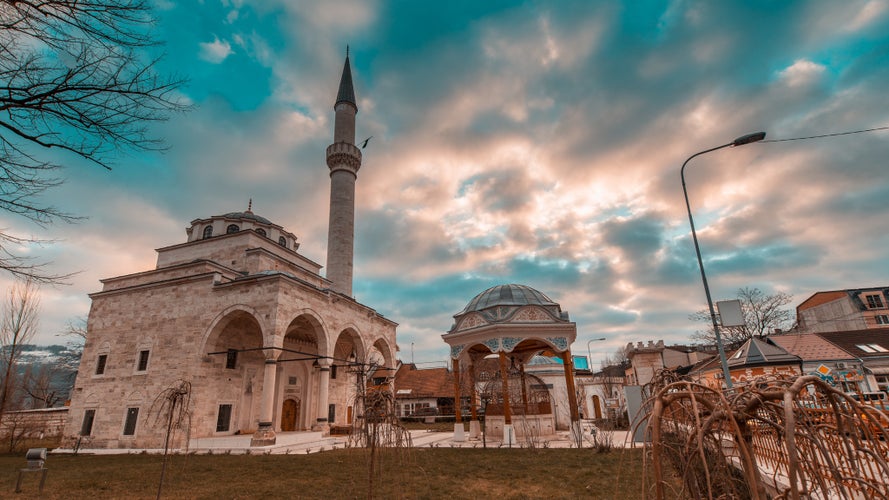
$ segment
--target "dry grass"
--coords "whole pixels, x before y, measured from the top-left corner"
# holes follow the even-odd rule
[[[497,449],[436,449],[386,450],[381,457],[382,477],[374,494],[376,498],[439,498],[604,498],[625,499],[644,498],[640,479],[643,472],[641,450],[622,450],[598,454],[588,450],[564,449],[513,450]],[[361,448],[311,454],[248,456],[239,455],[177,456],[172,458],[164,490],[165,498],[367,498],[367,452]],[[49,469],[43,498],[155,498],[162,457],[150,455],[50,455],[46,464]],[[22,456],[0,456],[0,497],[12,496],[18,469],[25,464]],[[21,498],[37,498],[38,474],[26,474]]]

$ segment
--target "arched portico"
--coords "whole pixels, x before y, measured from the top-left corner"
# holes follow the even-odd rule
[[[572,360],[569,347],[576,337],[576,326],[561,309],[559,305],[538,291],[524,285],[501,285],[487,290],[472,299],[464,310],[454,316],[455,322],[450,331],[442,337],[450,347],[455,379],[455,401],[460,402],[462,394],[459,377],[464,365],[469,379],[471,416],[470,427],[470,438],[477,437],[480,430],[478,422],[477,367],[480,361],[492,355],[496,355],[502,398],[503,430],[504,443],[514,443],[513,416],[515,412],[515,398],[511,398],[511,372],[516,371],[520,394],[517,398],[520,414],[525,418],[529,410],[528,386],[523,366],[536,354],[560,358],[563,362],[569,400],[571,429],[579,433],[579,416],[574,385]],[[463,426],[459,410],[455,430],[455,439],[462,439]]]
[[[244,305],[234,305],[221,312],[213,321],[203,337],[201,353],[210,364],[207,368],[213,375],[206,380],[226,380],[225,384],[217,383],[210,387],[193,387],[196,392],[209,395],[214,400],[209,404],[203,406],[205,414],[199,416],[198,422],[204,422],[200,434],[223,435],[254,431],[260,427],[262,395],[267,384],[263,343],[264,333],[260,317],[254,309]]]

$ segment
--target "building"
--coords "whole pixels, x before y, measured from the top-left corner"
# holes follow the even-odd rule
[[[751,337],[739,348],[733,352],[729,353],[727,361],[729,372],[733,385],[743,385],[762,377],[791,377],[800,375],[802,371],[802,359],[788,352],[782,348],[755,337]],[[693,380],[713,388],[724,388],[724,374],[720,359],[717,357],[696,366],[689,371],[689,377]]]
[[[713,354],[702,350],[704,348],[681,345],[666,346],[662,339],[656,342],[650,341],[646,342],[628,343],[624,351],[629,363],[625,370],[626,385],[634,385],[643,386],[651,382],[657,373],[663,369],[678,370],[692,366],[713,357]]]
[[[817,335],[845,351],[864,366],[864,380],[857,390],[864,392],[882,391],[889,392],[889,328],[871,328],[862,330],[817,333]]]
[[[190,396],[191,438],[252,434],[251,446],[275,444],[277,433],[312,429],[326,433],[331,425],[348,425],[356,415],[354,395],[361,380],[349,375],[370,365],[394,368],[396,323],[351,298],[355,184],[363,155],[355,145],[356,101],[347,53],[336,101],[334,141],[326,151],[331,180],[330,216],[327,278],[320,276],[321,266],[298,252],[297,236],[249,209],[193,220],[186,230],[187,241],[158,249],[156,268],[102,280],[102,290],[90,295],[92,300],[83,355],[74,388],[66,437],[89,436],[92,447],[155,448],[164,446],[164,425],[157,425],[158,397],[167,389],[185,386]]]
[[[437,415],[453,415],[454,409],[454,377],[446,367],[418,369],[414,363],[404,363],[399,366],[393,382],[396,401],[396,416],[403,417]]]
[[[817,292],[797,306],[797,330],[804,333],[817,332],[849,331],[889,327],[889,287],[878,287]]]
[[[841,348],[817,334],[782,334],[769,336],[766,341],[783,349],[789,353],[799,357],[802,361],[802,373],[806,375],[815,375],[840,390],[847,392],[857,392],[861,390],[860,384],[864,379],[864,366],[860,360]]]

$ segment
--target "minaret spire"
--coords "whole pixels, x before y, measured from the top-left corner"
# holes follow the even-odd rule
[[[346,57],[335,104],[334,142],[327,149],[327,164],[330,170],[331,186],[327,257],[327,279],[331,281],[333,290],[348,296],[352,296],[353,255],[354,249],[354,218],[355,184],[362,157],[360,149],[355,146],[355,119],[358,109],[355,97],[349,57],[349,49],[347,45]]]

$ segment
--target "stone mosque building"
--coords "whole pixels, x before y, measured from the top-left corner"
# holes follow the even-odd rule
[[[326,152],[331,181],[329,232],[326,278],[321,276],[321,265],[298,253],[298,238],[283,227],[248,210],[192,220],[185,242],[158,249],[156,268],[102,280],[102,290],[90,295],[92,300],[83,355],[72,396],[66,436],[88,435],[90,447],[129,448],[158,448],[164,445],[164,425],[157,425],[157,396],[186,380],[191,386],[191,438],[251,434],[251,447],[276,443],[276,433],[305,430],[328,431],[331,425],[348,425],[356,416],[352,399],[355,391],[355,365],[369,359],[385,367],[395,367],[395,323],[352,298],[355,183],[363,155],[355,143],[356,101],[347,53],[335,105],[334,140]]]

